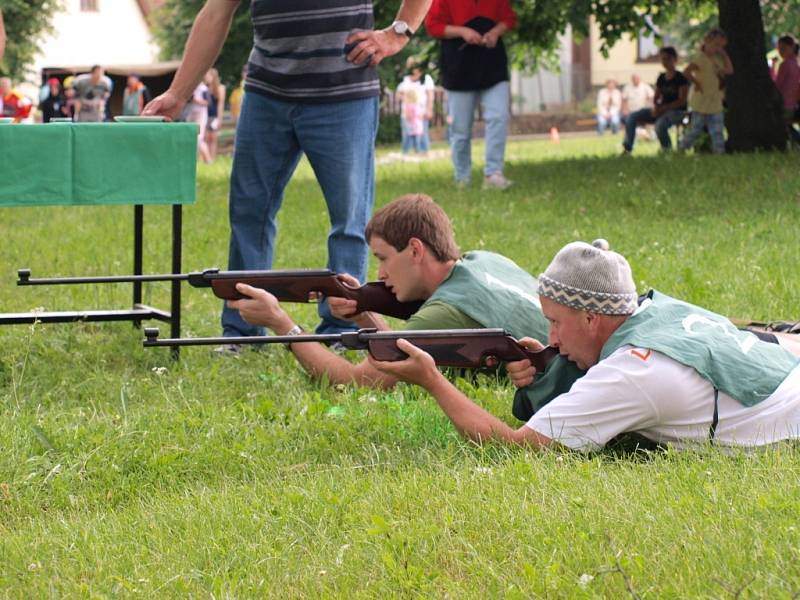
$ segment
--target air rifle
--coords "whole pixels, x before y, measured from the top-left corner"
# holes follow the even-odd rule
[[[98,277],[69,277],[36,279],[31,277],[31,269],[19,269],[17,284],[21,286],[33,285],[85,284],[168,281],[187,281],[195,288],[211,288],[216,296],[225,300],[238,300],[246,297],[235,289],[238,282],[271,292],[281,302],[310,302],[312,293],[319,293],[325,296],[343,297],[357,301],[357,312],[369,311],[406,320],[419,309],[422,302],[400,302],[392,292],[383,282],[370,282],[358,287],[353,287],[344,282],[335,272],[327,269],[318,269],[246,271],[222,271],[212,269],[184,274],[127,275]]]
[[[381,361],[399,361],[409,356],[397,347],[396,340],[403,338],[432,356],[439,367],[478,368],[495,365],[499,362],[508,362],[529,359],[537,371],[543,371],[547,365],[559,352],[550,346],[535,352],[528,350],[503,329],[477,329],[382,331],[371,328],[337,334],[317,334],[282,336],[263,336],[159,339],[159,328],[145,328],[144,347],[165,347],[200,345],[241,344],[293,344],[307,342],[339,342],[348,349],[367,350],[374,359]]]

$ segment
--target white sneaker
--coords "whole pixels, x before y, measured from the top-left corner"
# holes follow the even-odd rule
[[[513,182],[505,177],[501,172],[496,172],[484,178],[482,189],[486,190],[489,189],[505,190],[512,186]]]

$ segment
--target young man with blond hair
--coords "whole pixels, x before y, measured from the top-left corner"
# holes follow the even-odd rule
[[[548,326],[539,304],[536,280],[509,259],[491,252],[478,251],[461,254],[454,238],[451,222],[444,211],[426,194],[410,194],[396,199],[376,212],[366,227],[365,236],[378,263],[378,276],[401,302],[424,301],[422,307],[404,324],[407,330],[435,329],[502,328],[518,338],[529,336],[544,337]],[[299,362],[310,374],[326,378],[333,383],[354,383],[365,386],[390,387],[397,381],[394,376],[377,371],[367,360],[355,365],[319,343],[296,343],[289,346]],[[304,331],[283,309],[271,293],[239,283],[236,289],[249,298],[229,302],[229,307],[237,310],[246,322],[267,327],[279,335],[299,335]],[[356,301],[329,297],[330,308],[337,317],[355,322],[360,327],[374,327],[384,331],[390,328],[381,317],[373,313],[356,313]],[[357,286],[357,280],[350,278],[348,282]]]

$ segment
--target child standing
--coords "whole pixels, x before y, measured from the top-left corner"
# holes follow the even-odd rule
[[[712,149],[715,154],[725,153],[723,104],[724,92],[724,77],[734,73],[733,66],[725,49],[728,37],[721,29],[713,29],[705,35],[700,51],[692,57],[684,73],[692,85],[689,101],[689,107],[692,112],[690,129],[680,143],[680,150],[690,149],[695,141],[707,126],[712,142]]]
[[[407,145],[403,145],[403,152],[406,153],[413,147],[417,153],[422,151],[422,137],[424,130],[424,115],[419,106],[418,90],[411,88],[404,91],[403,116],[407,138]]]

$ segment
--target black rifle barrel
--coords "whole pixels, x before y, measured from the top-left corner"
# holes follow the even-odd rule
[[[362,340],[363,333],[374,333],[374,329],[356,331],[339,334],[317,334],[274,336],[211,337],[189,338],[159,338],[159,328],[144,328],[145,338],[143,343],[145,347],[165,347],[203,345],[246,344],[278,344],[312,342],[331,342],[342,341],[347,347],[355,349],[366,348],[366,340]]]
[[[30,269],[19,269],[18,276],[17,286],[72,284],[118,283],[141,282],[174,281],[188,280],[190,274],[165,274],[131,275],[103,276],[93,277],[89,276],[79,277],[32,278]]]

